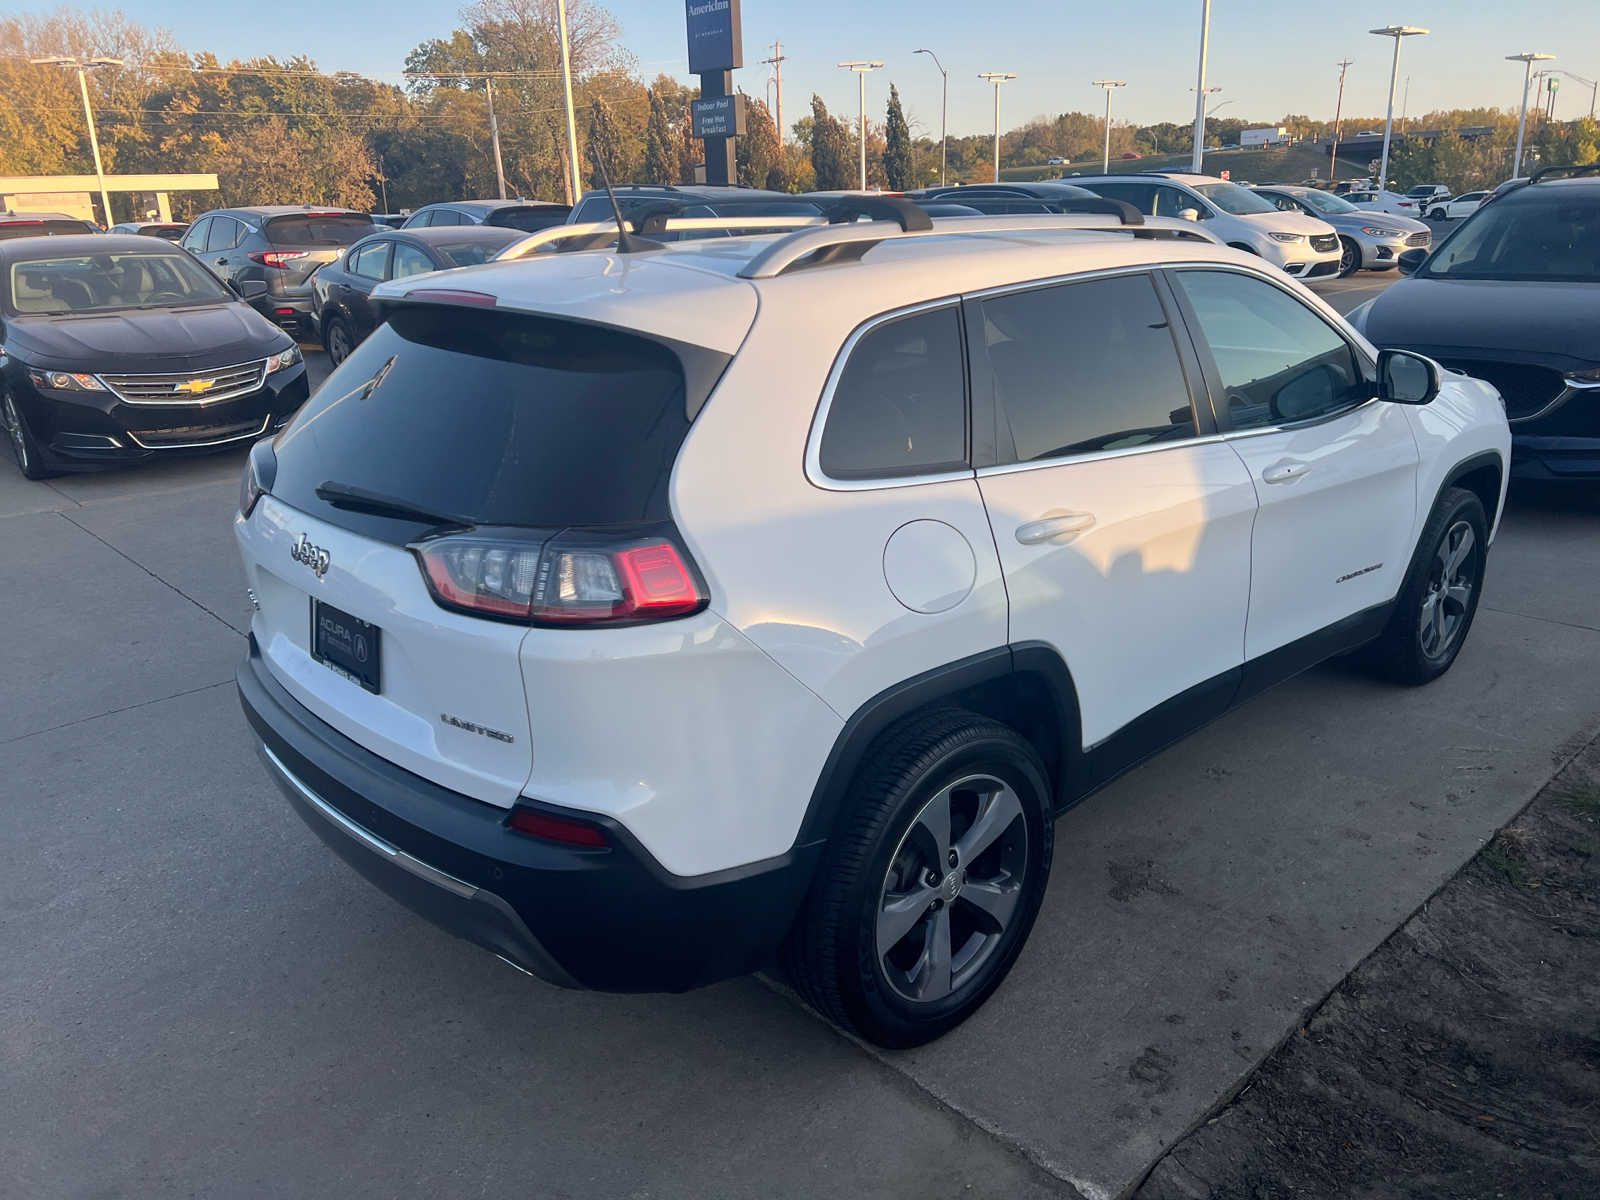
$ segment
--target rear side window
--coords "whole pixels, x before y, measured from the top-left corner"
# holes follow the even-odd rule
[[[385,277],[386,262],[389,252],[390,243],[385,240],[379,240],[362,247],[351,255],[349,269],[352,274],[371,279],[381,279]]]
[[[561,208],[545,208],[518,206],[494,210],[483,224],[498,227],[507,228],[530,233],[562,224],[567,220],[568,210]]]
[[[382,540],[401,541],[416,529],[394,520],[331,507],[314,494],[318,485],[333,480],[478,524],[544,526],[619,524],[668,518],[667,484],[688,425],[683,364],[670,348],[629,333],[547,318],[501,312],[401,306],[329,377],[275,443],[278,467],[272,494],[294,507]]]
[[[311,213],[275,217],[265,223],[264,231],[267,238],[273,245],[290,246],[346,246],[378,230],[369,217],[357,214],[321,214]]]
[[[961,325],[955,305],[900,317],[872,328],[855,343],[834,388],[819,449],[820,466],[827,476],[840,480],[893,478],[960,469],[966,467],[965,371],[963,363]]]
[[[236,247],[242,228],[238,222],[229,217],[212,217],[205,245],[206,252],[222,251]]]
[[[1197,431],[1171,328],[1149,276],[1128,275],[1005,294],[983,299],[984,338],[993,375],[1001,438],[999,461],[1025,462],[1188,438]]]

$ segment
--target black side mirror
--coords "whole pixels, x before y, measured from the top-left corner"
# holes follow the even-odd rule
[[[1409,276],[1415,273],[1422,265],[1428,254],[1428,249],[1416,248],[1403,251],[1396,260],[1400,274]]]
[[[246,280],[242,281],[229,281],[241,298],[248,301],[254,300],[266,295],[269,290],[267,283],[259,280]]]
[[[1379,398],[1396,403],[1418,405],[1428,404],[1438,394],[1440,387],[1440,367],[1429,358],[1403,350],[1385,349],[1379,352],[1377,365]]]

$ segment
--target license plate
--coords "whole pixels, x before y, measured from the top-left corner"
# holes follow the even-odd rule
[[[335,668],[353,679],[369,692],[378,693],[380,689],[380,628],[312,597],[311,602],[311,650],[313,658]]]

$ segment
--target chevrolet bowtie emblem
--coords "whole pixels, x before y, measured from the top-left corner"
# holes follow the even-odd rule
[[[194,378],[173,384],[173,392],[186,392],[192,395],[198,395],[211,389],[216,383],[216,379]]]

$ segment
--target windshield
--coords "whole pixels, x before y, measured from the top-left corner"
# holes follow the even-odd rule
[[[346,246],[377,231],[377,227],[368,216],[357,214],[327,213],[310,213],[276,217],[268,220],[264,227],[265,236],[272,244],[284,246]]]
[[[1295,198],[1316,211],[1331,214],[1346,214],[1358,211],[1355,206],[1344,199],[1324,192],[1313,190],[1295,194]]]
[[[1542,189],[1536,185],[1515,192],[1477,210],[1430,257],[1420,274],[1429,278],[1593,282],[1600,281],[1600,191],[1568,189],[1555,185]]]
[[[1250,190],[1229,182],[1219,182],[1193,185],[1194,189],[1224,212],[1234,215],[1246,215],[1277,212],[1276,207]]]
[[[209,273],[186,254],[130,251],[29,259],[11,263],[8,275],[8,308],[15,314],[72,314],[213,303],[231,299],[231,294]]]

